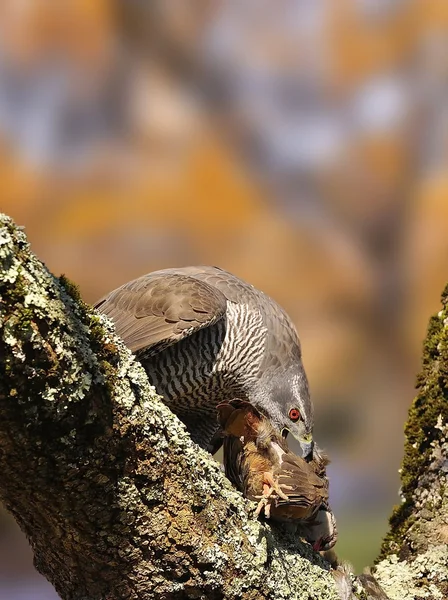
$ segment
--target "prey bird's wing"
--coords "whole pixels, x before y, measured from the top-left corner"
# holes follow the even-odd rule
[[[314,471],[311,464],[296,456],[289,451],[283,455],[281,464],[279,465],[277,474],[280,487],[290,497],[288,502],[317,509],[328,501],[328,481],[324,478],[318,476]],[[278,504],[286,502],[279,499]]]
[[[212,325],[223,319],[226,313],[227,301],[224,295],[217,289],[195,278],[167,270],[153,273],[132,281],[113,291],[99,301],[95,306],[101,312],[107,315],[114,322],[117,333],[134,353],[145,349],[145,356],[150,356],[190,335],[198,330]]]
[[[240,438],[229,435],[225,437],[223,443],[223,457],[225,472],[226,476],[238,490],[244,493],[247,486],[247,479],[249,475],[247,461],[245,461],[243,444]]]

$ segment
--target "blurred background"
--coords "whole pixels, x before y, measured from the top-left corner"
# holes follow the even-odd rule
[[[404,423],[411,400],[428,318],[439,309],[439,296],[448,278],[448,3],[444,0],[62,0],[1,0],[0,7],[0,208],[25,227],[35,252],[55,274],[64,273],[79,285],[86,302],[93,302],[112,288],[154,269],[192,264],[216,264],[255,284],[281,303],[297,325],[317,414],[316,440],[331,453],[331,495],[340,530],[339,554],[360,569],[375,559],[393,504],[397,503]],[[9,516],[0,511],[0,599],[53,600],[57,595],[34,570],[27,542]]]

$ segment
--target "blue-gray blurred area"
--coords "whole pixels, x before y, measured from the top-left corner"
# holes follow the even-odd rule
[[[25,226],[35,251],[54,273],[67,273],[90,303],[121,283],[154,269],[191,264],[218,264],[266,291],[283,305],[297,325],[317,414],[316,439],[331,454],[331,494],[340,529],[339,554],[360,569],[375,558],[393,503],[397,503],[404,422],[411,399],[428,317],[439,309],[439,295],[448,278],[448,7],[446,0],[144,0],[34,0],[30,1],[2,0],[0,7],[0,208]],[[0,514],[0,598],[31,600],[55,598],[50,586],[33,571],[31,553],[10,517]]]

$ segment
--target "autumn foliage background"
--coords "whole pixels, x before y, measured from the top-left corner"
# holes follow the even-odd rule
[[[297,324],[317,414],[316,440],[331,453],[331,494],[340,529],[339,553],[360,569],[375,558],[393,504],[398,502],[398,475],[403,443],[403,425],[410,402],[428,317],[439,308],[439,295],[448,278],[448,4],[443,0],[242,0],[227,2],[220,0],[68,0],[56,3],[51,0],[3,0],[0,4],[0,208],[24,226],[34,250],[54,274],[64,273],[77,284],[88,303],[122,283],[154,269],[192,264],[217,264],[258,286],[282,304]],[[0,598],[55,598],[53,590],[32,570],[30,550],[11,519],[0,513]]]

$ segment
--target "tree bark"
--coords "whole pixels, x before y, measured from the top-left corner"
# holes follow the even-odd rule
[[[404,600],[418,598],[448,598],[448,498],[447,490],[448,458],[448,285],[442,295],[442,310],[430,319],[423,352],[423,368],[417,380],[418,393],[410,409],[408,421],[405,427],[405,450],[401,474],[402,486],[401,490],[402,502],[394,511],[390,520],[390,530],[384,541],[380,558],[376,568],[376,575],[391,599]]]
[[[55,278],[31,252],[23,231],[3,214],[0,218],[0,498],[27,535],[34,552],[36,567],[54,586],[63,600],[162,600],[193,599],[228,600],[369,598],[364,580],[347,575],[344,593],[328,563],[291,531],[253,519],[253,505],[232,488],[215,460],[191,441],[183,425],[160,400],[142,368],[115,333],[110,322],[82,302],[74,286],[63,277]],[[428,339],[420,394],[411,410],[403,474],[405,502],[396,513],[376,574],[391,598],[444,597],[448,576],[446,542],[448,538],[447,503],[443,491],[446,480],[447,324],[446,295],[444,309],[434,321]]]
[[[182,424],[159,399],[138,362],[118,338],[109,322],[83,303],[66,278],[56,279],[31,252],[23,232],[5,215],[0,219],[0,373],[0,497],[26,534],[34,551],[36,568],[52,583],[63,600],[108,599],[197,599],[338,598],[328,564],[307,545],[287,533],[253,520],[251,504],[232,488],[215,460],[192,442]]]

